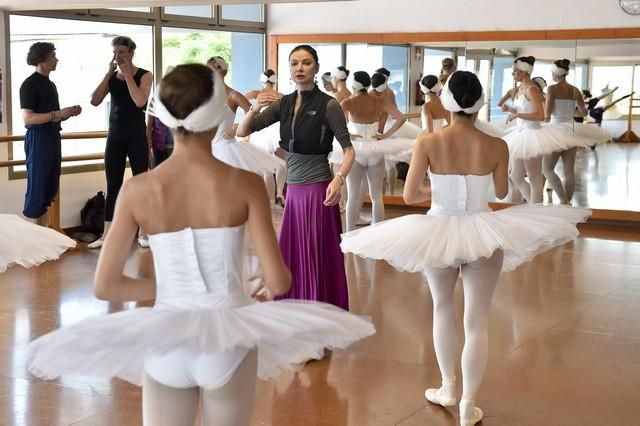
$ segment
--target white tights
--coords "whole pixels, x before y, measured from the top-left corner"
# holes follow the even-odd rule
[[[346,227],[348,232],[355,228],[363,201],[363,195],[361,191],[363,180],[366,179],[372,204],[372,224],[379,222],[384,220],[383,187],[385,170],[384,161],[380,160],[375,165],[364,166],[355,160],[346,180],[348,196],[346,211]]]
[[[386,169],[387,187],[389,195],[394,195],[398,176],[398,174],[395,162],[388,162],[390,163],[385,162]]]
[[[512,167],[510,176],[513,182],[517,187],[523,196],[530,204],[543,203],[544,177],[542,171],[542,156],[524,160],[514,160]],[[525,176],[529,178],[529,182],[525,181]]]
[[[575,163],[577,152],[577,148],[575,147],[568,150],[545,155],[543,158],[543,174],[549,182],[563,204],[568,204],[572,199],[575,187]],[[561,157],[563,162],[564,186],[562,181],[555,171],[555,167]]]
[[[424,272],[432,295],[434,308],[433,321],[433,336],[435,351],[443,382],[443,391],[450,394],[444,396],[455,397],[455,389],[453,385],[457,355],[457,344],[454,309],[454,291],[458,276],[461,275],[464,295],[464,323],[465,341],[461,359],[463,390],[463,398],[474,400],[483,377],[488,355],[488,334],[487,329],[490,306],[493,294],[503,264],[503,250],[497,250],[489,259],[483,258],[463,265],[459,268],[425,268]]]
[[[219,388],[211,389],[202,389],[198,387],[186,388],[173,388],[161,384],[145,373],[143,383],[143,425],[148,426],[193,426],[198,408],[200,404],[200,425],[215,425],[246,426],[250,423],[255,395],[257,364],[257,351],[249,352],[228,382]]]

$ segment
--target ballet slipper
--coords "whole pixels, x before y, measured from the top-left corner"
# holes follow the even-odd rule
[[[475,400],[462,396],[460,403],[460,426],[473,426],[480,422],[483,419],[484,415],[483,411],[478,407],[475,406]],[[462,417],[463,407],[463,406],[467,405],[472,407],[471,412],[471,416],[467,417]],[[463,411],[468,411],[467,409]]]
[[[446,386],[454,386],[455,378],[451,380],[443,380],[441,388],[436,389],[430,388],[431,389],[426,389],[424,394],[426,399],[432,403],[440,405],[444,407],[450,407],[456,405],[456,400],[455,396],[447,396],[443,394],[442,389]]]

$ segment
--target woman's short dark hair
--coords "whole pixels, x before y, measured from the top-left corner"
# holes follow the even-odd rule
[[[518,57],[518,58],[514,60],[514,63],[518,62],[518,61],[527,63],[528,64],[532,66],[534,66],[536,58],[532,56],[521,56],[523,57]]]
[[[46,61],[49,57],[51,53],[55,52],[56,49],[53,43],[47,42],[37,42],[31,45],[26,59],[28,65],[35,66],[41,63]]]
[[[118,46],[123,46],[127,47],[130,51],[134,51],[137,47],[135,42],[129,37],[125,36],[117,36],[113,38],[112,43],[111,43],[113,47]]]
[[[422,78],[421,83],[421,84],[429,89],[433,88],[438,82],[440,80],[434,75],[427,75]]]
[[[292,49],[290,53],[289,58],[291,58],[292,54],[299,50],[303,50],[310,54],[314,59],[317,65],[319,62],[318,56],[316,50],[312,47],[309,45],[298,45]]]
[[[184,64],[177,66],[163,78],[160,86],[159,99],[173,116],[178,119],[183,119],[213,96],[214,92],[213,78],[220,78],[207,66],[200,64]],[[181,127],[175,130],[183,134],[190,133]]]
[[[367,91],[366,90],[370,85],[371,87],[371,79],[368,73],[364,71],[355,71],[353,77],[354,81],[358,82],[364,86],[363,91]]]
[[[381,73],[375,72],[371,77],[371,85],[374,89],[375,88],[387,82],[387,76]]]
[[[441,69],[444,71],[453,71],[457,69],[455,61],[451,58],[447,57],[442,60],[441,65],[442,65]]]
[[[569,71],[571,62],[569,59],[562,59],[554,61],[554,64],[559,68],[561,68],[567,71]]]
[[[582,91],[583,97],[587,98],[591,98],[593,97],[591,93],[588,89],[583,89]]]
[[[272,70],[272,69],[268,69],[264,71],[263,74],[268,78],[274,75],[275,75],[275,71]]]
[[[463,108],[470,108],[479,100],[482,95],[483,91],[482,85],[477,77],[474,73],[466,71],[457,71],[449,77],[448,84],[449,89],[458,105]],[[463,116],[472,116],[462,111],[460,111],[455,114]]]

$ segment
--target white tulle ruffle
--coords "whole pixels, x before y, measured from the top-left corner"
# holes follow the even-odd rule
[[[522,205],[496,211],[454,216],[433,216],[421,214],[408,215],[389,220],[344,234],[341,246],[343,251],[363,257],[384,260],[400,271],[421,272],[427,266],[442,268],[454,267],[483,258],[488,258],[498,249],[504,250],[503,272],[512,270],[541,252],[570,241],[578,235],[576,223],[585,221],[590,214],[590,210],[560,206]]]
[[[502,136],[508,145],[511,160],[524,160],[544,155],[567,150],[573,148],[587,145],[584,140],[560,128],[548,126],[543,126],[538,128],[524,127],[517,127]]]
[[[31,223],[14,214],[0,214],[0,272],[4,272],[10,265],[16,264],[27,268],[38,265],[47,261],[56,259],[67,250],[76,246],[76,241],[54,230]]]
[[[571,122],[559,122],[557,123],[551,122],[546,124],[546,126],[559,128],[581,139],[584,144],[591,146],[601,143],[605,143],[611,140],[613,136],[601,127],[595,124]]]
[[[272,154],[276,151],[279,146],[280,138],[280,124],[281,123],[277,122],[259,131],[255,132],[251,134],[249,140],[251,144],[256,146]]]
[[[278,170],[285,167],[285,162],[281,159],[263,149],[249,143],[232,140],[226,140],[222,139],[213,143],[213,153],[216,158],[234,167],[259,174],[265,174],[274,173]]]
[[[234,307],[191,306],[185,309],[175,306],[160,305],[153,308],[140,308],[86,320],[76,325],[49,333],[32,342],[28,347],[27,368],[33,374],[44,379],[52,379],[69,374],[103,377],[117,377],[137,385],[141,384],[144,372],[144,360],[147,355],[164,355],[179,348],[196,353],[224,352],[236,347],[258,348],[258,377],[266,379],[279,373],[281,369],[296,369],[306,360],[316,357],[323,348],[344,349],[352,343],[373,334],[375,330],[370,322],[330,305],[317,302],[274,301]]]

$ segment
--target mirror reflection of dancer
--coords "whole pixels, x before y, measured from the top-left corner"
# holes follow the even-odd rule
[[[456,405],[455,373],[458,354],[454,293],[458,277],[462,278],[464,297],[464,345],[461,359],[462,381],[462,397],[459,404],[460,426],[471,426],[481,421],[484,415],[481,409],[475,406],[478,390],[483,378],[488,355],[488,320],[493,293],[501,271],[510,271],[537,254],[576,237],[578,233],[575,223],[586,220],[590,211],[559,206],[523,205],[492,212],[488,205],[489,189],[492,181],[497,198],[504,198],[508,191],[508,148],[504,141],[480,132],[473,124],[474,116],[484,104],[482,85],[472,72],[456,71],[442,89],[441,99],[445,109],[453,114],[451,126],[434,133],[424,133],[417,141],[404,190],[404,199],[407,204],[419,203],[431,198],[431,206],[426,215],[414,214],[388,220],[373,227],[362,228],[345,234],[341,245],[343,250],[366,258],[385,260],[398,270],[423,273],[429,286],[433,301],[433,338],[436,356],[442,379],[442,387],[426,389],[425,398],[432,403],[447,407]],[[424,175],[429,172],[431,188],[423,187]]]
[[[334,96],[337,90],[336,89],[333,85],[331,72],[325,72],[321,77],[322,86],[325,92],[331,96]]]
[[[350,73],[344,66],[339,66],[333,71],[332,76],[332,84],[336,91],[332,95],[339,103],[348,98],[353,94],[348,90],[346,81]]]
[[[290,276],[278,249],[266,192],[260,178],[252,173],[233,168],[216,159],[211,152],[211,140],[226,115],[228,97],[221,77],[202,64],[178,65],[164,77],[151,106],[152,112],[175,132],[175,151],[160,167],[127,180],[120,194],[113,223],[99,258],[95,280],[96,296],[110,301],[155,300],[154,308],[139,308],[94,318],[49,333],[29,344],[27,362],[29,371],[40,378],[51,379],[70,374],[117,377],[142,387],[142,416],[144,425],[192,425],[199,410],[202,425],[248,425],[251,419],[257,376],[264,379],[277,375],[282,367],[292,369],[330,345],[342,348],[373,333],[374,327],[363,319],[327,304],[267,301],[271,296],[285,293],[290,286]],[[135,278],[122,275],[131,242],[139,225],[148,231],[156,267],[155,278]],[[244,294],[242,283],[245,229],[249,231],[263,271],[263,282],[252,294],[259,304]]]
[[[573,135],[573,119],[576,109],[584,116],[587,112],[584,100],[579,89],[565,81],[570,69],[570,61],[566,59],[554,61],[551,71],[554,84],[547,88],[545,119],[551,125],[561,128],[569,135]],[[543,156],[543,173],[558,196],[562,204],[569,204],[573,196],[575,185],[575,161],[578,148],[575,146],[563,151],[557,151]],[[556,173],[555,167],[561,157],[563,164],[564,183]]]
[[[146,133],[145,110],[153,82],[153,73],[136,66],[132,62],[136,46],[135,42],[127,36],[117,36],[112,40],[113,56],[109,63],[107,72],[92,94],[91,103],[95,107],[101,104],[107,94],[111,94],[111,105],[109,117],[109,129],[105,150],[105,172],[107,184],[107,190],[104,215],[105,219],[103,235],[95,241],[89,244],[87,248],[101,248],[109,230],[113,216],[116,200],[124,179],[127,157],[134,176],[149,169],[149,150]],[[138,242],[141,247],[148,247],[148,240],[141,234]]]
[[[346,223],[347,231],[355,229],[363,201],[361,189],[364,180],[366,179],[372,204],[372,223],[381,222],[384,218],[383,190],[385,170],[384,154],[403,151],[410,141],[389,139],[406,121],[402,113],[392,104],[382,97],[373,96],[367,93],[372,81],[365,71],[359,71],[354,74],[352,86],[354,93],[351,97],[342,102],[341,106],[349,122],[349,128],[356,153],[355,160],[350,173],[346,180],[347,185],[348,199],[346,209]],[[388,131],[381,135],[377,134],[379,123],[387,116],[394,117],[394,124]],[[341,156],[331,155],[330,161],[337,164],[342,162]]]
[[[23,213],[31,221],[42,226],[48,226],[49,218],[49,208],[58,191],[61,169],[61,122],[80,114],[82,110],[79,104],[61,109],[56,85],[49,78],[51,72],[56,71],[58,61],[54,44],[46,42],[39,42],[31,45],[27,57],[27,64],[35,67],[35,72],[25,79],[20,88],[20,104],[22,116],[26,129],[24,146],[26,159],[27,183]]]
[[[251,104],[244,95],[229,86],[225,82],[225,89],[227,96],[227,108],[225,112],[225,117],[212,141],[213,154],[220,160],[232,166],[256,173],[262,176],[267,175],[271,176],[280,169],[284,168],[285,164],[283,160],[273,155],[266,150],[251,144],[236,141],[236,124],[234,124],[237,109],[242,108],[246,113],[251,108]],[[207,65],[224,79],[228,71],[228,64],[221,56],[214,56],[208,60]],[[271,92],[268,97],[276,97]]]
[[[425,96],[425,102],[422,107],[422,111],[421,115],[422,121],[422,127],[427,133],[431,133],[442,128],[449,123],[450,118],[449,114],[444,108],[439,98],[439,94],[443,87],[443,86],[435,75],[428,75],[423,77],[420,83],[420,87]]]
[[[347,309],[349,305],[347,283],[343,256],[339,248],[342,225],[338,203],[344,179],[350,172],[355,154],[346,124],[344,113],[335,99],[321,91],[313,82],[320,68],[317,53],[310,45],[300,45],[293,49],[288,57],[291,80],[296,84],[296,91],[277,100],[270,99],[270,95],[259,95],[254,106],[245,116],[238,126],[238,135],[242,137],[267,127],[276,122],[280,122],[280,147],[287,152],[287,195],[281,226],[280,245],[285,263],[292,272],[292,287],[284,297],[294,299],[319,300]],[[332,175],[327,156],[332,152],[334,136],[343,150],[344,161],[338,172]],[[268,102],[272,103],[263,112],[259,112]]]
[[[600,100],[604,99],[614,93],[619,88],[616,87],[609,91],[606,91],[598,97],[593,98],[591,94],[587,89],[582,91],[587,105],[587,109],[590,117],[594,119],[595,123],[599,126],[601,126],[603,118],[604,113],[611,108],[621,101],[631,96],[631,93],[624,96],[618,98],[610,103],[600,107],[597,106]]]
[[[280,135],[279,122],[277,122],[265,129],[254,133],[250,137],[250,143],[255,145],[286,161],[286,152],[279,148]],[[275,173],[265,173],[264,178],[268,192],[273,199],[273,203],[277,203],[284,207],[284,190],[286,178],[286,167],[279,167]],[[252,90],[244,95],[249,100],[255,100],[260,94],[272,94],[273,103],[284,95],[276,90],[277,76],[273,70],[267,68],[260,76],[260,80],[262,84],[262,88],[258,90]],[[268,103],[263,109],[270,105]]]
[[[518,87],[507,92],[501,99],[498,104],[504,112],[510,112],[506,122],[516,121],[516,128],[509,131],[503,136],[509,147],[511,166],[511,179],[526,200],[534,204],[543,202],[544,179],[542,171],[542,159],[543,155],[566,150],[584,144],[580,139],[568,134],[561,129],[548,126],[542,127],[541,123],[544,118],[544,110],[541,93],[538,85],[530,78],[536,58],[530,56],[517,58],[513,65],[513,73],[515,81],[520,83]],[[513,107],[505,105],[507,99],[513,99]]]

